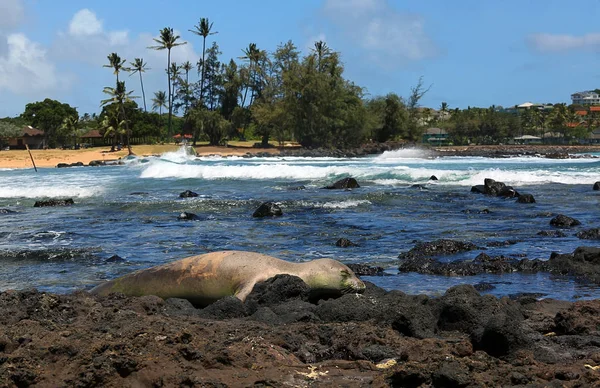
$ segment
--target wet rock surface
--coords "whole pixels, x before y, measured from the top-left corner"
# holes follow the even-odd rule
[[[360,186],[355,178],[349,177],[348,177],[337,181],[332,184],[325,187],[325,189],[339,189],[337,190],[350,189],[359,188]]]
[[[399,256],[400,259],[413,259],[426,258],[431,256],[448,255],[452,255],[458,253],[477,249],[477,247],[474,243],[445,239],[440,239],[430,242],[417,242],[413,248],[406,252],[401,253]]]
[[[270,217],[277,216],[282,216],[283,214],[282,210],[276,203],[272,202],[264,202],[256,209],[252,216],[256,218]]]
[[[180,193],[179,196],[181,198],[192,198],[200,196],[196,193],[190,190],[185,190],[185,191]]]
[[[596,240],[600,240],[600,228],[594,228],[592,229],[584,230],[577,233],[576,236],[581,239]]]
[[[335,244],[337,247],[348,248],[346,247],[358,246],[358,245],[349,240],[345,238],[341,238],[337,240]]]
[[[562,228],[569,228],[575,226],[581,225],[581,222],[576,219],[573,218],[565,215],[560,214],[551,219],[550,224],[551,225],[555,227]]]
[[[74,203],[73,199],[69,198],[67,199],[59,199],[43,200],[37,201],[34,203],[34,207],[48,207],[65,206],[69,206],[74,204]]]
[[[367,282],[367,289],[363,295],[348,294],[337,299],[311,300],[309,290],[299,278],[283,275],[258,284],[244,304],[235,298],[226,298],[204,309],[196,309],[188,301],[180,299],[163,300],[155,296],[129,297],[117,294],[97,298],[83,291],[61,296],[31,290],[0,292],[0,386],[280,386],[511,386],[519,383],[537,386],[594,386],[600,383],[600,375],[590,368],[600,363],[600,337],[598,333],[600,301],[570,303],[550,300],[513,300],[480,294],[471,286],[455,286],[438,298],[405,294],[399,291],[386,291]]]
[[[346,264],[357,276],[383,276],[385,275],[383,267],[375,266],[371,266],[364,264]]]
[[[514,189],[510,186],[508,186],[502,182],[495,181],[495,180],[490,178],[486,178],[483,185],[476,185],[471,188],[471,192],[483,194],[491,196],[510,198],[519,197],[519,193]]]

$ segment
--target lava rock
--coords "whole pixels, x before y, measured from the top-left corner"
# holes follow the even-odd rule
[[[335,245],[338,247],[346,248],[347,247],[357,246],[358,245],[345,238],[341,238],[336,241]]]
[[[498,182],[490,178],[486,178],[484,181],[484,185],[480,185],[472,186],[471,192],[479,193],[491,196],[504,197],[512,198],[520,196],[518,192],[510,186],[505,185],[503,182]]]
[[[69,198],[70,199],[56,199],[41,201],[36,201],[34,205],[34,207],[44,207],[65,206],[69,206],[74,204],[74,203],[73,199]]]
[[[384,276],[384,268],[376,266],[371,266],[364,264],[347,264],[348,267],[353,271],[355,275],[360,276]]]
[[[245,303],[248,313],[253,314],[261,307],[267,307],[272,308],[277,305],[292,300],[298,300],[308,302],[310,298],[310,287],[300,278],[295,276],[284,274],[280,274],[265,281],[257,283],[246,299]]]
[[[272,202],[264,202],[256,209],[252,216],[259,218],[273,216],[282,216],[283,213],[280,207],[276,203]]]
[[[567,235],[563,232],[559,230],[544,230],[537,233],[538,236],[551,237],[566,237]]]
[[[177,218],[179,220],[192,221],[196,221],[201,219],[195,214],[187,212],[181,212]]]
[[[17,212],[9,209],[1,208],[0,209],[0,214],[10,214],[15,213]]]
[[[532,203],[536,203],[535,199],[534,199],[533,195],[529,194],[520,194],[517,199],[517,203],[523,203],[527,204]]]
[[[350,189],[359,188],[360,186],[356,180],[357,179],[350,177],[346,177],[348,178],[341,179],[330,185],[325,187],[325,189]]]
[[[496,288],[496,286],[490,283],[485,282],[482,282],[478,283],[473,285],[473,286],[476,290],[480,292],[484,291],[488,291],[492,290]]]
[[[181,198],[187,198],[196,197],[200,196],[196,193],[189,190],[187,190],[179,194],[180,199]]]
[[[399,259],[422,258],[439,255],[450,255],[471,250],[478,249],[476,245],[472,243],[446,239],[441,239],[430,242],[419,242],[410,250],[399,255]]]
[[[105,260],[105,262],[110,263],[125,262],[126,260],[117,255],[113,255]]]
[[[70,167],[70,164],[66,163],[58,163],[56,166],[56,168],[65,168]]]
[[[550,221],[550,225],[561,228],[567,228],[575,226],[581,225],[581,222],[573,218],[560,214],[559,214]]]
[[[434,175],[433,175],[428,179],[431,180],[436,181],[439,179]]]
[[[593,190],[598,191],[596,190],[600,190],[600,181],[596,182],[595,182],[593,186]]]
[[[596,240],[600,240],[600,228],[592,228],[594,229],[585,230],[581,231],[576,234],[577,237],[581,239]]]

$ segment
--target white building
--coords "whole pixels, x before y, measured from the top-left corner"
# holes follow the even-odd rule
[[[580,105],[589,105],[600,104],[600,94],[594,91],[584,91],[582,92],[578,92],[571,95],[572,103]]]

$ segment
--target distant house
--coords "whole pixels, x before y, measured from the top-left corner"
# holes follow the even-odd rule
[[[40,149],[45,148],[46,144],[44,131],[28,126],[27,126],[22,129],[20,136],[13,138],[8,139],[8,144],[11,149],[25,149],[26,145],[31,149]]]
[[[100,133],[98,130],[91,130],[86,133],[80,136],[82,142],[86,143],[92,146],[96,146],[103,145],[104,141],[104,137]]]
[[[600,104],[600,95],[595,91],[584,91],[582,92],[578,92],[571,95],[572,103],[576,105],[589,105]]]
[[[449,138],[449,134],[445,129],[439,128],[429,128],[423,133],[423,137],[422,139],[423,143],[427,143],[435,145],[440,145],[443,143],[448,142]]]
[[[541,143],[542,138],[536,136],[528,135],[522,135],[524,136],[515,137],[514,140],[517,144],[530,144]]]

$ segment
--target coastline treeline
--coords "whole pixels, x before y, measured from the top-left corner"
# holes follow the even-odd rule
[[[103,88],[107,98],[100,102],[101,112],[79,115],[76,109],[66,104],[49,99],[28,104],[20,117],[1,119],[0,140],[13,136],[17,126],[30,125],[45,132],[49,146],[54,147],[69,144],[84,133],[96,129],[115,146],[117,142],[130,143],[173,141],[173,135],[187,137],[194,144],[202,140],[216,146],[228,140],[258,140],[265,148],[275,139],[281,146],[287,141],[295,141],[306,147],[347,148],[370,142],[384,142],[392,140],[420,141],[426,128],[437,127],[448,133],[445,143],[462,144],[477,143],[492,144],[523,135],[543,136],[548,133],[562,137],[563,142],[571,138],[586,138],[600,122],[593,113],[583,117],[576,107],[557,104],[550,109],[503,109],[499,107],[452,109],[445,102],[436,110],[420,107],[420,100],[429,89],[420,77],[405,98],[393,92],[384,96],[369,96],[366,89],[345,78],[341,54],[333,50],[323,41],[316,42],[308,54],[303,55],[292,41],[282,43],[270,52],[252,43],[240,51],[240,57],[225,60],[215,39],[216,32],[208,18],[201,18],[197,26],[190,30],[202,40],[202,54],[197,63],[176,63],[171,60],[171,52],[186,43],[169,27],[163,27],[150,50],[166,51],[165,90],[154,91],[147,99],[142,76],[149,70],[143,58],[123,59],[117,53],[108,53],[106,67],[112,70],[116,79],[114,85]],[[122,74],[138,75],[125,81]]]

